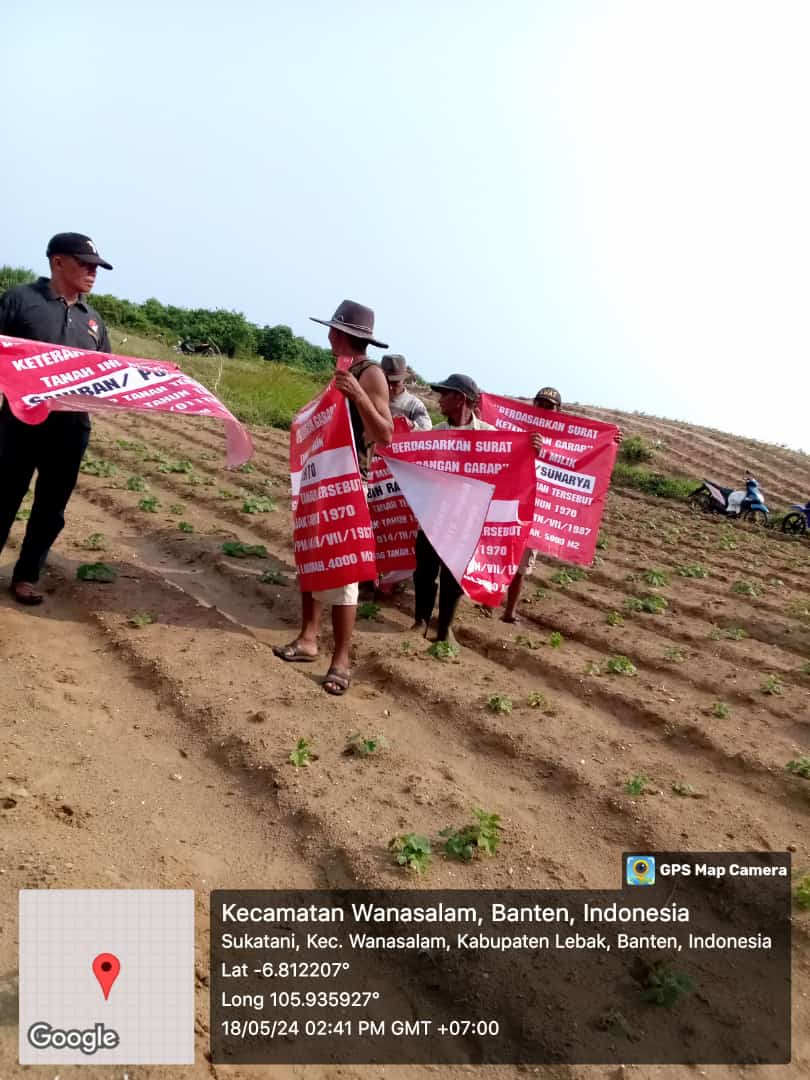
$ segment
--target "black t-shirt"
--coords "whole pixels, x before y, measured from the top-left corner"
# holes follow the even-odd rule
[[[107,329],[100,315],[82,298],[70,306],[52,290],[49,278],[40,278],[35,283],[14,287],[0,296],[0,334],[82,349],[110,352],[111,348]],[[90,427],[89,415],[85,413],[52,411],[45,422],[50,425]],[[11,412],[4,399],[3,413]]]

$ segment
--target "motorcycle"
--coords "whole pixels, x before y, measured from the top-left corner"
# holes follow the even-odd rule
[[[786,533],[799,536],[804,534],[810,527],[810,500],[806,505],[794,504],[791,507],[791,512],[787,513],[783,519],[781,525],[781,530]]]
[[[746,477],[746,490],[735,490],[722,487],[705,479],[700,487],[689,495],[687,501],[693,508],[710,513],[716,513],[758,525],[767,525],[769,512],[758,484],[752,477]]]

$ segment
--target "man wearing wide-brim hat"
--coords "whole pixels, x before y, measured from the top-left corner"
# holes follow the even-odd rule
[[[380,366],[365,356],[368,345],[388,348],[374,337],[374,311],[353,301],[343,300],[331,318],[311,320],[329,327],[329,343],[335,358],[352,358],[348,370],[337,372],[334,379],[336,388],[348,399],[352,427],[362,476],[366,475],[374,442],[389,443],[393,434],[393,422],[389,407],[388,385]],[[326,692],[340,697],[350,687],[350,646],[356,617],[359,583],[355,582],[345,586],[313,593],[302,592],[302,623],[298,638],[286,645],[273,647],[275,655],[288,662],[312,662],[317,658],[322,606],[331,606],[334,648],[329,669],[322,685]]]

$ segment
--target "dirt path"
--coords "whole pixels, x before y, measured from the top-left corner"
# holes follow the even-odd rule
[[[810,785],[784,772],[788,758],[809,751],[810,679],[805,673],[810,625],[801,613],[808,593],[805,544],[768,544],[749,530],[704,521],[653,500],[612,496],[605,523],[608,545],[587,577],[568,586],[554,583],[558,566],[542,565],[526,592],[523,626],[507,627],[465,606],[458,631],[464,649],[458,664],[437,664],[408,633],[407,599],[357,628],[355,685],[346,699],[328,699],[316,682],[326,665],[284,666],[269,649],[294,633],[298,614],[291,562],[284,433],[260,432],[252,470],[230,475],[220,470],[221,436],[214,427],[127,417],[97,424],[91,453],[97,475],[83,474],[48,582],[56,589],[44,608],[28,613],[0,599],[0,646],[7,731],[0,795],[15,802],[0,814],[0,880],[5,911],[13,911],[21,887],[194,887],[198,900],[198,1066],[193,1069],[130,1068],[129,1079],[193,1077],[427,1077],[431,1068],[213,1069],[201,1057],[207,1046],[207,893],[214,887],[399,887],[413,883],[391,865],[384,849],[392,834],[410,830],[434,833],[480,805],[503,815],[507,839],[497,859],[462,867],[437,858],[425,887],[616,887],[619,853],[628,846],[701,850],[794,849],[796,870],[810,870]],[[807,918],[795,926],[794,1065],[778,1076],[804,1076],[810,1069]],[[0,933],[0,1061],[16,1059],[15,918]],[[537,1069],[546,1078],[760,1076],[762,1069]],[[359,762],[342,754],[348,732],[384,732],[392,746],[381,759]],[[76,563],[98,559],[116,566],[120,576],[112,587],[75,583]],[[296,771],[286,763],[289,751],[300,736],[312,736],[319,757],[309,770]],[[228,560],[220,550],[225,538],[266,545],[266,560]],[[652,592],[669,602],[662,616],[627,613],[627,598]],[[605,674],[606,659],[618,653],[631,658],[639,673],[629,679]],[[650,794],[632,799],[623,782],[636,773],[651,777]],[[31,1074],[52,1080],[54,1070],[2,1066],[1,1079]],[[513,712],[494,715],[485,704],[494,693],[510,697]],[[276,510],[245,514],[244,502],[273,496]],[[650,588],[641,575],[652,568],[666,571],[669,584]],[[678,798],[671,786],[689,782],[702,798]],[[680,577],[679,566],[703,565],[706,578]],[[761,684],[776,673],[782,693],[765,696]],[[460,1067],[441,1070],[451,1080],[485,1071]],[[494,1080],[536,1071],[487,1068]],[[129,618],[150,612],[155,622],[135,628]],[[746,631],[739,639],[715,634],[730,625]],[[732,591],[739,579],[752,583],[754,596]],[[564,634],[560,649],[546,645],[552,629]],[[625,612],[623,626],[606,622],[611,611]],[[527,706],[532,692],[545,695],[542,707]],[[712,715],[716,701],[728,704],[727,715]]]

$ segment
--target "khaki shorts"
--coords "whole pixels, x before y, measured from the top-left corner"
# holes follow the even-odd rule
[[[522,575],[530,574],[535,567],[537,554],[536,551],[526,546],[517,572]]]
[[[359,593],[359,582],[354,582],[343,586],[331,589],[313,592],[312,595],[314,599],[323,605],[328,606],[344,606],[357,605]]]

